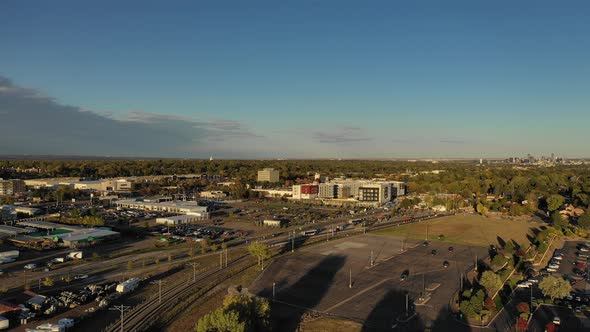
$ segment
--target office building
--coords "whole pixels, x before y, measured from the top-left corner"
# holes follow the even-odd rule
[[[269,182],[273,183],[275,182],[279,182],[279,171],[272,168],[264,168],[263,170],[259,170],[258,173],[257,181],[260,182]]]
[[[0,179],[0,196],[10,195],[14,195],[20,193],[25,192],[26,190],[24,181],[19,179],[11,179],[5,180],[1,178]]]

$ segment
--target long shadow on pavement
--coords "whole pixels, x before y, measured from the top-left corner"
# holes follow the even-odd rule
[[[364,332],[391,331],[424,331],[425,325],[417,314],[406,322],[398,322],[397,318],[405,315],[406,311],[406,292],[396,289],[389,289],[368,315],[361,331]],[[413,303],[414,299],[410,295],[409,299],[409,310],[410,314],[415,311]]]
[[[328,256],[321,261],[311,269],[302,277],[292,285],[285,288],[279,287],[276,291],[276,300],[271,306],[271,323],[273,331],[296,331],[303,314],[318,305],[329,289],[337,273],[344,265],[347,257],[341,256]],[[261,291],[258,295],[272,300],[272,286]],[[285,282],[280,282],[276,284],[282,285]]]

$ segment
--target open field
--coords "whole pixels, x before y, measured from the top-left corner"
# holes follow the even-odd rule
[[[362,324],[357,323],[353,321],[343,319],[328,317],[324,317],[302,324],[301,331],[306,332],[360,332],[362,329]]]
[[[298,323],[305,313],[312,311],[358,322],[362,331],[374,331],[391,330],[395,320],[405,312],[405,293],[409,296],[410,307],[425,289],[432,293],[426,305],[416,305],[417,316],[404,324],[404,330],[422,330],[436,321],[439,327],[454,323],[445,311],[453,294],[459,287],[460,279],[472,266],[476,256],[482,258],[487,255],[487,248],[476,246],[454,245],[454,251],[448,251],[448,244],[434,240],[425,248],[419,240],[405,240],[401,238],[367,234],[328,242],[304,248],[275,260],[249,288],[252,293],[271,299],[273,295],[272,289],[275,284],[275,302],[272,307],[272,320],[275,328],[282,331],[296,331]],[[406,280],[401,280],[402,273],[408,273]],[[451,264],[447,269],[443,265],[444,260]],[[317,323],[330,326],[330,321]],[[371,267],[371,256],[374,263]]]
[[[528,245],[530,242],[529,237],[533,236],[535,231],[539,231],[540,225],[535,223],[502,219],[487,218],[479,215],[458,215],[439,218],[422,222],[402,225],[374,232],[373,234],[393,236],[411,239],[424,240],[428,231],[428,240],[436,240],[439,235],[445,235],[442,241],[451,243],[475,246],[482,246],[487,247],[491,244],[502,245],[502,241],[506,242],[511,240],[519,244]]]

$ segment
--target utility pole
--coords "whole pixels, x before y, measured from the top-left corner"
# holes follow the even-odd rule
[[[220,251],[220,269],[224,268],[223,267],[223,251]]]
[[[409,295],[406,291],[406,317],[409,317]]]
[[[352,270],[350,267],[349,272],[349,288],[352,288]]]
[[[276,290],[276,284],[277,283],[273,282],[272,287],[272,293],[273,301],[275,300]]]
[[[158,304],[161,304],[161,298],[162,292],[161,294],[162,288],[162,283],[164,283],[166,282],[160,279],[159,280],[153,281],[152,280],[151,284],[158,284],[159,290]]]
[[[193,282],[196,282],[196,268],[199,264],[197,262],[194,262],[187,264],[193,267]]]
[[[226,248],[225,251],[225,267],[229,266],[228,265],[228,248]]]
[[[464,291],[463,290],[463,273],[461,273],[460,280],[460,292]]]
[[[124,332],[124,312],[131,309],[131,307],[130,306],[121,305],[117,306],[114,306],[108,309],[111,310],[115,310],[120,312],[121,329],[119,330],[122,332]]]
[[[373,250],[371,250],[370,262],[370,266],[373,267],[374,263],[373,256]]]
[[[478,263],[477,254],[475,256],[475,265],[474,270],[477,271],[478,267]]]
[[[291,252],[294,252],[294,243],[295,235],[295,231],[293,231],[293,233],[291,237]]]

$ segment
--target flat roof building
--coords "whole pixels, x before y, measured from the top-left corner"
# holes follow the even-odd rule
[[[204,220],[206,219],[204,215],[198,214],[188,214],[186,215],[181,215],[166,217],[157,218],[156,221],[157,224],[162,224],[172,226],[183,224],[191,223],[199,221]]]
[[[143,210],[188,214],[194,214],[203,216],[205,219],[209,219],[208,207],[198,205],[198,202],[192,201],[188,201],[174,202],[170,201],[158,202],[148,202],[140,200],[129,199],[127,200],[120,200],[115,202],[116,206],[120,208],[136,209]]]

